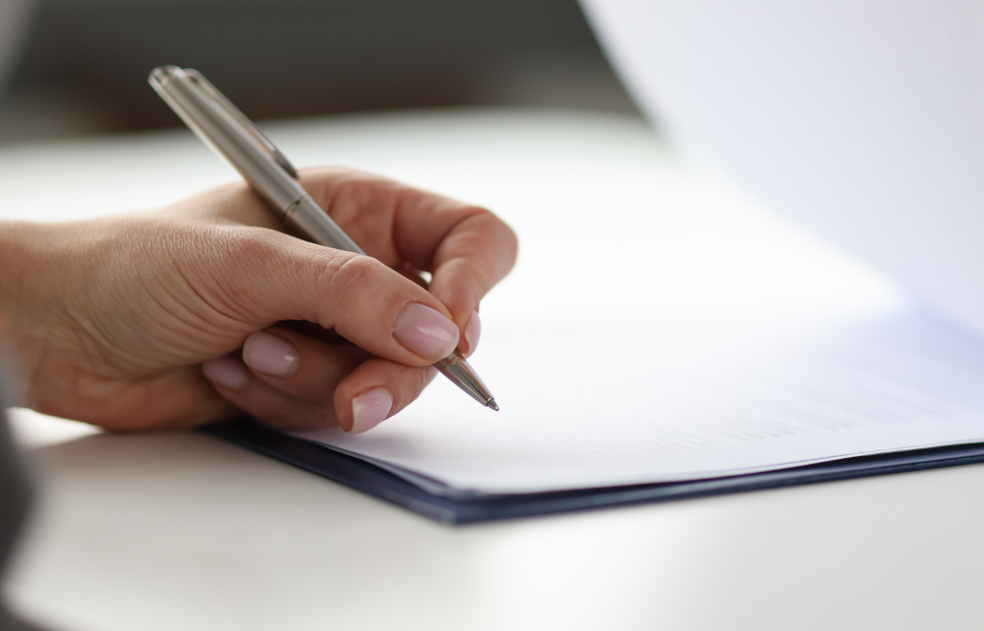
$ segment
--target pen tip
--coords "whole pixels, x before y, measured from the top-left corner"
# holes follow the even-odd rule
[[[488,401],[487,406],[495,411],[499,411],[499,407],[493,398]]]

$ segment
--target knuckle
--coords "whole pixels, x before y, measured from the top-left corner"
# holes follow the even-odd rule
[[[375,199],[379,192],[371,176],[356,172],[352,172],[336,180],[331,187],[323,193],[322,206],[333,219],[341,224],[346,225],[357,223],[356,219],[363,214],[366,208],[373,208]]]
[[[493,284],[495,279],[491,271],[487,269],[479,262],[463,257],[447,261],[442,267],[441,274],[444,283],[453,282],[457,289],[456,295],[469,298],[473,296],[477,299],[484,295]]]
[[[387,268],[378,261],[367,256],[355,255],[347,257],[341,260],[337,253],[333,253],[332,259],[328,264],[323,266],[320,276],[320,284],[326,295],[341,297],[357,294],[379,284],[380,276]]]
[[[476,261],[468,259],[461,259],[460,262],[462,275],[468,278],[472,282],[474,290],[479,293],[484,293],[491,284],[490,274],[488,270]]]

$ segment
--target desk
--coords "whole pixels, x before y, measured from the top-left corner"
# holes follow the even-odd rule
[[[619,629],[728,630],[979,628],[984,542],[984,465],[703,499],[457,528],[442,526],[286,465],[197,434],[105,435],[69,422],[15,410],[15,428],[34,459],[44,496],[6,591],[19,610],[65,631],[388,629]],[[494,208],[518,229],[522,250],[518,270],[482,306],[485,327],[520,318],[588,317],[612,308],[605,300],[643,312],[698,313],[723,295],[733,308],[752,310],[777,299],[790,309],[832,308],[865,292],[892,290],[887,284],[759,210],[719,177],[694,167],[633,119],[561,112],[475,111],[356,117],[296,122],[270,127],[270,134],[298,164],[333,163],[356,165]],[[12,148],[0,152],[0,185],[5,216],[67,218],[161,205],[234,175],[186,133],[169,133]],[[628,265],[649,265],[654,291],[636,297],[619,278],[596,278],[584,261],[592,256],[621,256]],[[572,315],[568,297],[575,284],[546,287],[535,279],[560,265],[583,265],[582,281],[597,289],[597,302]],[[754,284],[736,293],[734,282],[751,274],[788,276],[782,295],[757,294]],[[606,253],[588,249],[583,222],[594,215],[606,218],[590,235],[608,235],[623,247]],[[60,202],[38,211],[32,185],[53,182],[51,172],[60,172]],[[523,312],[538,288],[550,294],[535,313]],[[108,181],[129,183],[107,197],[101,190]]]

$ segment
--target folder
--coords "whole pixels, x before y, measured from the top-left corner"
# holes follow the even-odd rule
[[[434,495],[375,465],[331,449],[266,427],[255,421],[245,420],[208,426],[201,431],[236,445],[290,464],[444,524],[460,525],[646,503],[769,489],[979,463],[984,462],[984,443],[950,446],[860,457],[772,471],[699,480],[585,489],[557,492],[502,495],[442,496]]]

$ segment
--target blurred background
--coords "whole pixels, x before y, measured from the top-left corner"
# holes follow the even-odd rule
[[[180,122],[145,82],[149,70],[164,63],[198,68],[252,119],[266,119],[407,108],[473,106],[537,106],[638,113],[603,56],[575,0],[41,0],[36,3],[18,63],[0,105],[0,143],[6,144],[69,136],[130,131],[176,126]]]

